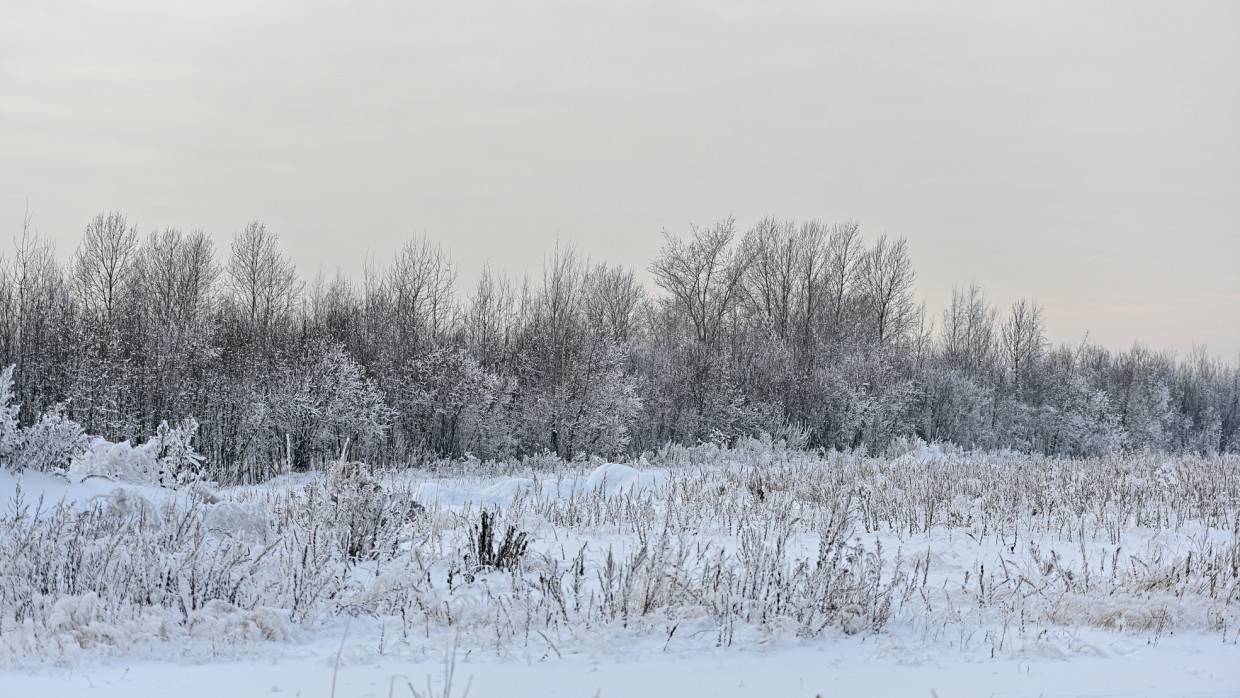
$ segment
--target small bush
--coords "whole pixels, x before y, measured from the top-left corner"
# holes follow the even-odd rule
[[[488,569],[516,570],[525,556],[531,541],[528,532],[518,531],[515,526],[509,525],[501,541],[495,539],[496,514],[483,509],[480,513],[480,522],[473,527],[470,537],[470,546],[471,558],[466,558],[475,572]]]

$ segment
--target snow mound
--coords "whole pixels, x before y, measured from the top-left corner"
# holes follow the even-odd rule
[[[275,640],[280,641],[288,640],[294,635],[285,611],[261,606],[249,611],[217,598],[206,602],[202,608],[191,614],[190,623],[191,633],[198,636],[221,639],[234,642],[243,641]]]
[[[191,483],[197,479],[205,458],[195,450],[193,442],[199,427],[196,420],[188,419],[172,427],[165,421],[160,424],[155,435],[140,445],[133,445],[129,440],[113,443],[102,437],[94,437],[84,452],[73,458],[69,466],[69,473],[81,477],[96,475],[138,484],[157,484],[172,487]]]
[[[32,505],[42,500],[44,510],[62,503],[78,510],[98,501],[106,501],[110,504],[127,496],[139,497],[153,504],[161,504],[177,495],[174,491],[164,488],[115,481],[102,475],[58,474],[27,470],[20,473],[0,469],[0,503],[6,504],[16,498],[19,488],[24,502]]]
[[[491,497],[497,500],[510,502],[521,496],[527,495],[534,490],[535,484],[533,480],[528,478],[508,478],[482,490],[484,496]]]
[[[611,463],[600,466],[593,470],[585,480],[585,488],[595,491],[600,490],[609,497],[625,493],[638,493],[652,490],[662,486],[666,482],[667,474],[661,471],[641,471],[629,465]]]

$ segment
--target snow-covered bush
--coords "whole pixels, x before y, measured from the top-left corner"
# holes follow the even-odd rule
[[[642,405],[637,393],[635,380],[626,370],[623,353],[617,344],[605,342],[595,342],[588,345],[587,358],[560,377],[560,382],[532,388],[524,405],[524,434],[522,440],[523,446],[549,450],[568,460],[582,454],[597,454],[608,457],[616,456],[626,450],[631,438],[630,429]]]
[[[194,448],[193,441],[197,434],[199,427],[197,420],[189,418],[174,426],[169,426],[167,421],[161,422],[156,435],[152,440],[156,443],[157,478],[160,485],[168,487],[180,486],[199,479],[205,458]]]
[[[22,439],[18,416],[20,409],[20,405],[14,402],[15,398],[13,390],[13,376],[14,366],[10,365],[0,372],[0,462],[11,469],[21,471],[22,465],[13,460],[20,448]]]
[[[1041,451],[1080,456],[1097,456],[1115,452],[1122,448],[1127,436],[1120,417],[1110,403],[1110,399],[1106,392],[1092,387],[1082,376],[1072,374],[1059,386],[1053,403],[1044,406],[1039,420],[1043,428],[1042,441],[1039,445]]]
[[[136,447],[127,440],[115,443],[100,437],[93,438],[84,453],[73,459],[69,471],[81,477],[98,476],[130,482],[175,487],[194,481],[205,458],[193,448],[193,440],[198,428],[196,420],[190,418],[174,427],[163,421],[154,436]]]
[[[218,535],[262,542],[266,542],[269,536],[270,521],[266,512],[261,506],[254,504],[244,504],[233,501],[224,501],[205,505],[204,523],[207,529]]]
[[[332,466],[325,484],[326,497],[319,499],[326,505],[324,511],[320,513],[321,519],[332,523],[338,539],[340,548],[350,560],[374,555],[379,547],[390,543],[401,527],[417,518],[423,511],[423,506],[409,497],[401,497],[385,489],[366,464],[358,462],[338,462]]]
[[[73,460],[70,466],[70,472],[81,477],[95,476],[136,483],[156,483],[158,476],[158,470],[155,452],[158,445],[153,440],[137,446],[132,445],[129,441],[111,442],[102,437],[94,437],[85,452]]]
[[[71,460],[85,451],[88,441],[80,424],[65,416],[63,405],[55,405],[41,416],[34,424],[27,428],[21,428],[19,421],[20,404],[14,402],[13,383],[14,366],[10,365],[0,372],[0,466],[16,472],[29,468],[38,471],[54,471],[66,468]]]
[[[23,430],[18,451],[14,461],[23,467],[45,472],[60,471],[67,469],[72,461],[86,452],[90,442],[81,425],[65,416],[63,408],[58,406],[45,414],[31,426]]]

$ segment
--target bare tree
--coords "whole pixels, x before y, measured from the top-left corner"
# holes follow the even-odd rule
[[[488,267],[483,269],[474,291],[468,302],[468,309],[465,316],[465,331],[467,344],[484,368],[493,369],[498,366],[511,341],[511,333],[514,323],[514,301],[511,283],[506,276],[498,276]]]
[[[804,251],[801,247],[794,222],[768,218],[761,221],[744,236],[741,245],[741,252],[747,262],[743,279],[746,298],[753,313],[765,330],[781,340],[787,340],[796,310],[797,294]]]
[[[173,323],[179,328],[186,328],[192,325],[210,309],[212,289],[220,271],[214,260],[214,244],[201,229],[187,235],[176,229],[166,229],[160,233],[152,233],[146,240],[137,257],[135,265],[138,291],[150,314],[161,323]]]
[[[963,291],[957,287],[953,288],[951,301],[948,309],[944,311],[943,340],[944,358],[951,367],[980,374],[990,370],[996,346],[995,325],[996,312],[986,301],[980,286],[973,282]]]
[[[731,244],[735,235],[735,220],[729,217],[705,229],[692,227],[689,241],[665,233],[666,243],[650,267],[658,285],[670,294],[677,306],[688,316],[696,341],[712,349],[718,346],[725,317],[736,305],[743,290],[741,284],[746,266],[743,256],[734,251]]]
[[[570,247],[562,247],[557,243],[552,255],[544,261],[542,286],[535,305],[533,342],[542,346],[542,364],[548,385],[560,385],[563,381],[579,336],[580,309],[583,281],[581,265],[574,250]]]
[[[398,343],[413,355],[419,354],[422,345],[428,345],[446,329],[453,308],[452,297],[455,281],[455,273],[448,257],[441,247],[423,238],[406,243],[397,254],[388,272],[387,281]]]
[[[66,346],[58,339],[66,332],[63,323],[75,323],[78,319],[72,315],[72,299],[54,255],[54,249],[50,243],[36,234],[28,208],[23,219],[22,233],[14,240],[14,255],[7,271],[8,290],[5,294],[6,360],[16,364],[14,376],[18,393],[22,396],[23,414],[30,415],[39,407],[43,395],[58,392],[54,387],[59,381],[62,391],[68,375],[68,361],[60,355]]]
[[[860,263],[859,276],[875,337],[879,345],[887,344],[908,330],[913,319],[912,286],[916,276],[908,252],[906,239],[900,238],[891,242],[884,234],[866,254]]]
[[[85,229],[82,241],[75,256],[73,269],[78,292],[85,309],[99,316],[108,328],[113,327],[115,315],[132,268],[134,254],[137,248],[137,229],[129,225],[124,215],[118,212],[97,215]]]
[[[829,319],[831,338],[836,341],[844,331],[845,313],[847,309],[847,298],[858,282],[858,273],[859,263],[864,257],[863,243],[859,225],[855,222],[847,222],[833,226],[827,242],[825,277],[828,301],[830,305]]]
[[[1011,372],[1014,385],[1020,390],[1026,384],[1026,376],[1034,367],[1044,348],[1046,343],[1042,321],[1042,310],[1038,304],[1022,298],[1013,303],[1008,316],[1001,327],[1001,343],[1006,360]]]
[[[644,297],[643,291],[632,270],[617,266],[613,267],[605,264],[598,264],[584,278],[585,287],[583,304],[586,320],[591,332],[608,338],[617,343],[627,342],[634,338],[636,330],[637,310]]]
[[[260,333],[265,339],[277,328],[277,324],[290,318],[297,305],[302,287],[292,263],[281,252],[278,245],[278,236],[268,230],[262,223],[256,221],[248,224],[240,235],[234,238],[227,268],[226,284],[232,301],[242,314],[249,328]]]

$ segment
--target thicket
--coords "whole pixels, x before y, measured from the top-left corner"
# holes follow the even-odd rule
[[[654,286],[646,287],[633,270],[588,262],[567,248],[550,251],[540,277],[515,280],[485,269],[474,287],[460,292],[448,253],[423,238],[401,246],[386,265],[372,264],[361,278],[300,278],[271,230],[252,222],[221,252],[202,231],[161,230],[144,236],[122,214],[108,212],[88,222],[79,247],[65,263],[27,225],[0,269],[0,362],[14,365],[11,406],[27,428],[70,433],[65,419],[113,442],[141,443],[167,424],[197,419],[196,443],[214,480],[259,481],[280,470],[352,457],[380,463],[406,463],[436,457],[503,459],[548,453],[569,460],[586,453],[612,457],[678,444],[727,444],[764,432],[812,448],[878,451],[902,437],[1056,455],[1089,456],[1124,450],[1214,454],[1240,451],[1240,366],[1213,359],[1203,349],[1182,358],[1136,346],[1118,353],[1090,344],[1050,346],[1040,308],[1028,299],[997,309],[976,286],[959,289],[941,315],[915,302],[915,273],[906,241],[882,236],[866,242],[857,225],[765,220],[742,233],[731,219],[671,236],[647,270]],[[27,467],[54,468],[66,458],[60,451],[32,453]]]

